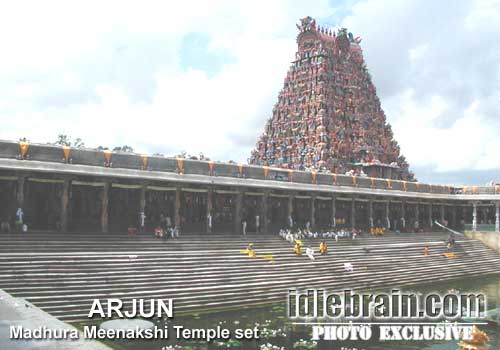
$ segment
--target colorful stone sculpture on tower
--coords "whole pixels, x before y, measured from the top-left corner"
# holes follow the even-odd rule
[[[393,136],[392,128],[387,122],[365,63],[360,45],[361,39],[342,29],[337,32],[317,26],[315,20],[305,16],[297,26],[300,32],[297,38],[298,50],[285,79],[284,86],[273,109],[273,113],[249,160],[249,164],[264,165],[299,170],[329,171],[336,173],[347,173],[408,180],[413,180],[413,175]]]

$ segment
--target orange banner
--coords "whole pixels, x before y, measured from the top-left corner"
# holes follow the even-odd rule
[[[472,192],[473,194],[477,194],[478,192],[478,186],[473,186],[472,188]]]
[[[419,190],[420,186],[419,182],[416,182],[415,185],[416,185],[416,189]]]
[[[177,158],[177,160],[178,170],[179,174],[183,174],[184,172],[184,159],[182,158]]]
[[[314,171],[312,171],[311,174],[311,179],[313,184],[317,183],[316,182],[316,174],[318,174]]]
[[[355,186],[357,186],[357,180],[356,176],[352,176],[352,184]]]
[[[25,141],[20,141],[19,144],[21,156],[24,159],[26,157],[29,147],[29,143]]]
[[[243,164],[238,164],[238,167],[240,176],[244,175],[243,174]]]
[[[403,181],[403,187],[404,191],[407,191],[407,181]]]
[[[468,190],[468,188],[469,187],[465,186],[463,188],[463,193],[466,194]]]
[[[289,170],[288,175],[289,181],[292,182],[293,182],[293,174],[294,174],[293,170]]]
[[[142,156],[141,154],[142,166],[142,170],[146,170],[148,166],[148,155],[144,154]]]
[[[336,185],[337,185],[337,174],[333,174],[333,184]]]
[[[387,188],[392,188],[392,181],[389,179],[387,179]]]
[[[499,185],[495,185],[495,194],[498,194],[499,192],[499,188],[500,186]]]
[[[268,177],[269,173],[269,167],[265,166],[263,166],[264,176],[266,178]]]
[[[69,160],[71,149],[69,146],[65,146],[61,147],[63,148],[63,153],[65,161],[68,162]]]
[[[110,162],[112,154],[113,153],[109,150],[105,150],[103,151],[105,160],[105,166],[110,166]]]
[[[212,176],[213,176],[214,167],[214,163],[213,161],[209,161],[208,164],[211,177]]]

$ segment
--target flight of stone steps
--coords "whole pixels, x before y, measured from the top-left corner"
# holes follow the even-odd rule
[[[194,235],[165,240],[155,238],[151,235],[133,236],[110,234],[82,234],[24,233],[20,234],[0,234],[0,288],[15,296],[24,298],[53,315],[65,321],[86,321],[93,299],[120,298],[128,302],[134,298],[174,298],[175,314],[232,309],[285,300],[288,288],[321,288],[333,291],[353,288],[359,291],[379,288],[418,284],[465,277],[496,274],[500,269],[500,255],[479,242],[458,236],[455,260],[443,256],[447,234],[439,233],[388,235],[384,237],[361,236],[355,239],[327,240],[330,253],[326,256],[317,255],[314,263],[306,256],[296,257],[292,251],[292,245],[277,236],[255,235],[240,236],[206,235]],[[251,259],[241,252],[250,241],[254,244],[258,258]],[[305,245],[311,245],[317,253],[320,240],[305,240]],[[349,262],[354,266],[354,272],[345,272],[343,264]],[[430,256],[423,256],[424,245],[430,247]],[[264,258],[263,255],[273,255],[274,262]]]

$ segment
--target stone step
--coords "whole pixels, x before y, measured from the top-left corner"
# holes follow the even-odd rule
[[[0,281],[15,280],[46,277],[54,279],[60,276],[73,278],[78,273],[84,277],[91,276],[106,276],[121,273],[125,275],[129,274],[146,273],[167,274],[171,279],[178,275],[189,275],[189,279],[195,275],[203,273],[202,277],[219,272],[223,274],[234,273],[240,270],[245,273],[255,268],[259,268],[271,264],[265,259],[250,259],[241,254],[233,259],[221,260],[209,264],[205,263],[202,267],[198,267],[196,263],[185,266],[178,262],[172,261],[167,264],[162,261],[157,261],[145,263],[137,262],[117,263],[113,270],[109,271],[113,264],[91,264],[87,266],[83,264],[73,264],[60,267],[40,265],[32,266],[22,265],[18,266],[14,265],[7,268],[1,269]],[[327,263],[342,263],[348,261],[355,263],[374,263],[381,264],[394,261],[422,256],[422,250],[407,251],[394,253],[389,252],[364,254],[363,252],[348,255],[331,253],[326,256],[317,256],[318,262]],[[294,267],[299,267],[310,262],[306,256],[298,258],[290,253],[284,256],[276,255],[275,262],[272,266],[273,271],[288,270]],[[471,248],[463,252],[456,252],[460,255],[473,255],[477,258],[484,254],[488,255],[491,251],[484,249],[475,249]],[[439,254],[445,251],[444,249],[430,250],[431,254]],[[81,272],[84,266],[86,272]]]
[[[353,281],[359,278],[363,279],[375,274],[379,280],[385,275],[398,274],[400,277],[406,273],[410,273],[416,277],[422,272],[425,276],[427,272],[428,266],[420,266],[409,269],[405,267],[402,269],[389,271],[385,270],[379,271],[375,271],[371,268],[365,271],[358,272],[355,274],[348,274],[344,273],[341,267],[336,268],[333,273],[337,281],[343,281],[342,276],[348,279],[347,281]],[[189,293],[195,290],[202,291],[207,291],[221,289],[221,286],[217,284],[211,286],[205,284],[201,284],[197,286],[189,286],[187,289],[184,283],[179,286],[168,283],[164,292],[168,294],[172,293],[179,294],[183,292]],[[474,268],[465,264],[456,264],[445,266],[440,266],[439,269],[445,272],[451,270],[455,271],[458,270],[464,271]],[[67,295],[68,291],[60,290],[62,291],[50,293],[44,296],[39,292],[33,297],[39,300],[48,299],[55,295],[60,294],[64,295],[66,300],[71,297]],[[141,292],[132,282],[131,285],[123,290],[113,288],[113,293],[132,294],[136,294]],[[76,291],[70,291],[76,298],[80,298],[85,295],[92,296],[106,295],[106,291],[92,290],[87,289],[85,294],[75,294]],[[256,281],[262,285],[271,286],[277,281],[267,282],[268,278],[259,278],[251,276],[254,281]],[[320,279],[321,280],[325,279],[325,275],[320,273],[318,274],[310,274],[310,280]],[[296,278],[287,278],[283,277],[278,280],[279,283],[287,283],[296,281]],[[233,288],[237,290],[241,288],[241,283],[235,285],[225,284],[223,289],[228,289]],[[497,269],[499,264],[491,264],[488,268],[491,270],[492,268]],[[246,286],[251,286],[251,282],[245,281]],[[145,291],[152,289],[149,285]],[[484,261],[489,263],[491,261]],[[115,286],[109,286],[110,288]]]
[[[193,255],[197,259],[212,255],[225,255],[238,253],[247,246],[242,244],[238,246],[223,247],[219,249],[213,247],[209,250],[202,247],[196,250],[178,250],[171,247],[166,247],[162,250],[148,251],[143,251],[142,248],[128,251],[112,252],[88,252],[84,251],[76,252],[61,252],[43,253],[30,251],[31,256],[33,261],[41,259],[48,259],[51,257],[60,263],[66,259],[91,258],[95,258],[96,256],[113,258],[117,257],[128,258],[129,254],[138,255],[142,258],[155,257],[155,256],[174,257],[179,256],[186,259]],[[409,242],[378,244],[374,245],[370,244],[354,242],[348,245],[342,245],[334,243],[329,244],[330,251],[340,248],[344,251],[359,250],[365,248],[380,250],[387,248],[405,248],[418,247],[438,245],[444,246],[444,241],[417,241],[415,242]],[[253,245],[258,252],[281,252],[290,251],[294,245],[288,242],[282,241],[273,245]],[[24,255],[7,252],[0,256],[0,264],[6,264],[16,260],[27,262]],[[470,240],[457,240],[457,244],[472,245],[477,245],[481,243]],[[305,242],[307,247],[309,245],[317,249],[319,245],[319,240],[312,243]]]
[[[458,259],[448,259],[442,256],[448,235],[442,233],[419,235],[412,234],[390,235],[383,237],[359,237],[355,240],[347,239],[329,240],[329,254],[325,256],[316,255],[316,262],[311,262],[306,256],[298,257],[293,254],[291,244],[276,236],[235,237],[224,236],[208,237],[200,235],[164,241],[153,238],[113,236],[102,239],[100,235],[77,236],[64,236],[43,233],[31,235],[28,241],[16,235],[0,236],[0,286],[15,296],[25,298],[54,315],[68,321],[86,321],[93,298],[121,297],[128,301],[132,298],[173,298],[178,312],[192,312],[239,307],[276,301],[284,301],[286,290],[291,287],[307,288],[316,287],[337,290],[354,287],[358,290],[408,285],[447,279],[495,274],[500,270],[500,256],[479,242],[458,237],[456,250]],[[254,242],[258,255],[271,254],[275,257],[274,265],[264,259],[250,259],[240,252],[250,242]],[[305,244],[317,249],[320,239],[304,239]],[[345,272],[342,265],[350,261],[356,270],[351,273]],[[431,256],[423,257],[423,246],[429,246]],[[363,248],[371,250],[367,254]],[[130,260],[129,255],[137,256]]]
[[[184,300],[180,302],[175,302],[175,306],[180,306],[180,313],[210,311],[227,307],[233,308],[274,302],[280,302],[284,301],[286,296],[282,291],[273,293],[270,290],[264,297],[261,290],[245,292],[245,297],[235,297],[234,291],[227,294],[222,291],[216,295],[217,299],[209,295],[204,303],[202,299],[195,299],[199,302],[185,304]],[[63,311],[59,305],[53,308],[42,305],[43,309],[63,319],[73,321],[81,321],[87,319],[88,312],[92,303],[90,302],[80,305],[76,309],[66,303],[62,307],[69,307]],[[384,283],[371,285],[366,288],[390,288],[406,286],[407,287],[435,281],[435,277],[430,276],[427,274],[417,279],[401,280],[397,278],[384,280]],[[308,283],[295,286],[305,288],[328,288],[329,290],[341,290],[345,288],[341,287],[334,289],[334,285],[329,285],[323,281],[316,285]],[[444,281],[451,280],[463,277],[463,273],[444,275],[439,281]],[[479,271],[478,276],[485,276],[499,273],[495,271],[485,272]],[[157,294],[154,298],[170,298],[173,296]],[[71,310],[80,310],[80,313],[71,313]],[[252,293],[256,295],[253,299],[251,296]],[[356,288],[356,290],[363,290],[363,288]]]

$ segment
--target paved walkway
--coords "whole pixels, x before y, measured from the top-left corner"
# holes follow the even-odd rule
[[[85,340],[80,332],[80,338],[76,340],[49,340],[45,339],[35,340],[19,340],[10,338],[10,326],[22,326],[26,329],[33,330],[43,326],[49,329],[66,329],[71,330],[76,328],[61,321],[46,313],[30,303],[20,298],[15,298],[0,289],[0,349],[19,350],[28,350],[32,349],[43,350],[64,350],[68,349],[87,350],[109,350],[110,348],[96,341]]]

